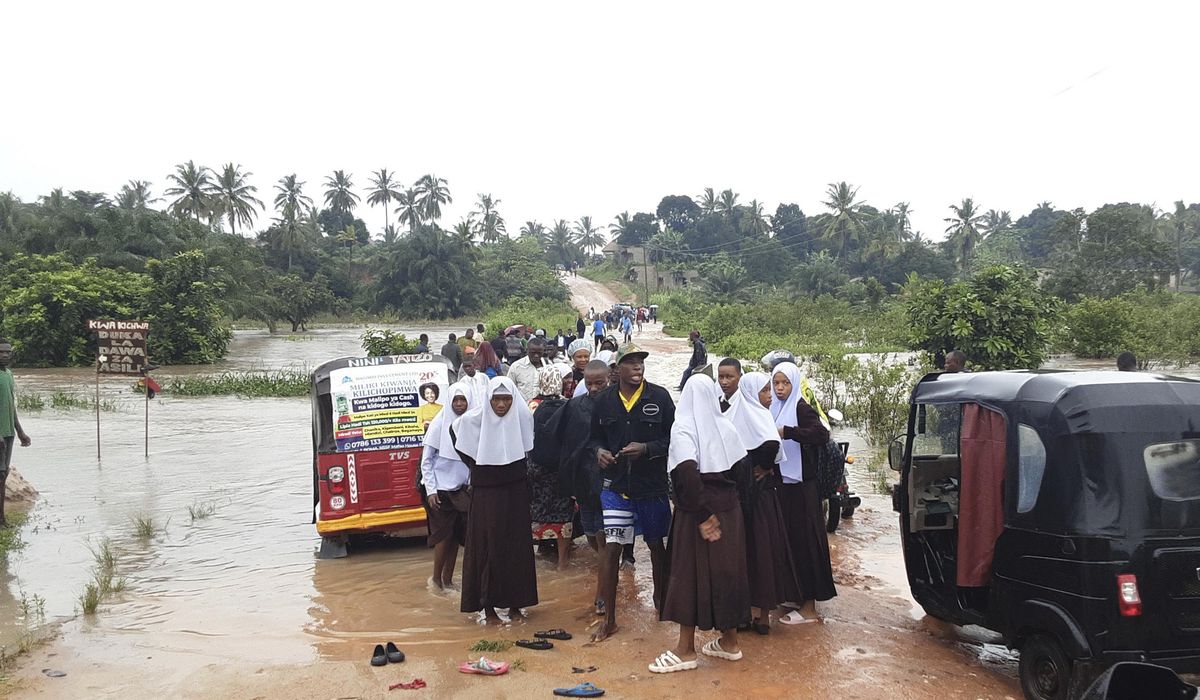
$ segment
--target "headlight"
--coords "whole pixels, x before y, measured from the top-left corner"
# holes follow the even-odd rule
[[[327,475],[330,482],[341,482],[345,476],[345,471],[343,467],[339,466],[334,466],[329,468]]]

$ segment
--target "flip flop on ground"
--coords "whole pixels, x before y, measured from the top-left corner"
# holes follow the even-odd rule
[[[555,696],[576,697],[586,697],[584,698],[599,697],[604,695],[605,691],[595,686],[589,682],[584,682],[570,688],[556,688],[553,692]]]
[[[562,629],[554,629],[552,630],[535,632],[534,636],[543,639],[551,639],[563,641],[572,639],[572,635],[564,630]]]
[[[821,622],[820,618],[811,618],[803,616],[798,610],[793,610],[778,619],[779,623],[787,625],[795,625]]]
[[[510,665],[508,662],[496,662],[481,656],[476,662],[464,662],[458,666],[461,673],[493,676],[502,675],[508,672]]]
[[[713,657],[731,661],[737,661],[743,658],[743,652],[740,650],[732,653],[726,651],[721,648],[719,639],[713,639],[702,646],[701,653]]]
[[[548,650],[553,648],[553,644],[550,642],[543,639],[530,640],[522,639],[515,642],[516,646],[534,650]]]
[[[649,671],[655,673],[671,673],[680,671],[693,670],[698,667],[698,661],[694,659],[686,661],[677,656],[673,651],[667,651],[657,657],[648,667]]]

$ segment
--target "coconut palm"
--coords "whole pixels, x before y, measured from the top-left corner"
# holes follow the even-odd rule
[[[127,184],[123,185],[117,196],[117,206],[128,209],[146,210],[149,204],[159,200],[151,195],[150,182],[138,180],[130,180]]]
[[[592,216],[582,216],[574,227],[574,231],[578,245],[585,250],[589,251],[593,251],[597,248],[603,247],[606,241],[603,235],[599,229],[593,226]]]
[[[715,212],[717,208],[717,199],[713,188],[709,187],[704,189],[703,193],[697,197],[698,203],[702,212],[707,215]]]
[[[257,210],[264,208],[263,202],[254,196],[257,190],[256,186],[248,184],[247,179],[252,176],[252,172],[242,172],[240,164],[227,163],[215,181],[215,188],[213,212],[216,218],[223,216],[228,217],[232,234],[236,235],[236,224],[241,223],[245,229],[253,225]]]
[[[993,209],[984,214],[984,219],[980,227],[983,234],[988,236],[1008,230],[1012,227],[1012,222],[1010,212],[1006,211],[997,212]]]
[[[520,228],[520,235],[530,237],[538,242],[539,247],[544,248],[547,246],[548,238],[546,227],[537,221],[529,220]]]
[[[442,216],[442,205],[447,204],[453,201],[447,186],[447,180],[428,173],[418,180],[414,185],[420,201],[422,217],[426,220],[435,221]]]
[[[327,176],[325,180],[326,188],[324,199],[327,208],[339,214],[346,214],[350,212],[356,207],[360,197],[352,191],[353,184],[352,175],[340,170],[335,170],[332,176]]]
[[[215,193],[215,187],[210,170],[204,166],[197,166],[190,160],[184,164],[177,165],[174,173],[168,175],[166,179],[175,185],[165,190],[166,196],[177,197],[170,205],[171,212],[181,218],[194,217],[198,223],[202,216],[209,216],[213,197]]]
[[[912,211],[908,202],[900,202],[893,208],[896,218],[896,223],[901,241],[906,241],[910,240],[912,236],[911,223],[911,217]]]
[[[292,262],[292,253],[299,236],[299,215],[312,205],[312,199],[303,193],[304,181],[298,181],[297,174],[290,174],[280,179],[275,186],[277,193],[274,199],[274,205],[280,213],[279,222],[282,233],[281,239],[289,242],[282,245],[288,250],[287,270],[291,272]]]
[[[480,193],[477,208],[473,213],[479,216],[476,232],[484,243],[493,243],[499,240],[502,235],[507,235],[505,222],[496,209],[501,200],[493,198],[490,194]]]
[[[620,240],[631,230],[632,224],[632,219],[628,211],[619,214],[614,217],[614,223],[609,224],[608,228],[614,235],[615,239]]]
[[[416,227],[420,225],[423,218],[419,194],[416,189],[410,188],[401,193],[397,200],[399,205],[395,211],[401,224],[407,224],[409,228],[410,234],[416,231]]]
[[[844,181],[837,183],[830,183],[826,192],[827,200],[822,203],[832,212],[821,238],[831,242],[838,258],[845,256],[854,245],[860,243],[865,230],[867,216],[863,210],[864,204],[856,200],[858,188],[853,188]]]
[[[389,208],[392,201],[399,201],[402,193],[397,189],[398,183],[393,180],[394,173],[389,172],[386,168],[382,168],[371,175],[370,182],[371,188],[368,193],[367,202],[371,207],[382,205],[385,213],[385,235],[390,228],[389,215]],[[395,235],[393,230],[392,234],[394,239]]]
[[[347,270],[348,280],[348,285],[353,289],[353,273],[352,275],[353,251],[354,245],[358,242],[356,230],[354,224],[348,224],[344,230],[338,233],[336,239],[339,244],[348,246],[348,263]]]
[[[980,229],[985,221],[985,216],[980,213],[972,198],[965,198],[960,205],[949,205],[954,215],[943,220],[950,225],[945,229],[948,236],[948,242],[955,254],[956,261],[961,272],[965,273],[968,269],[976,247],[983,237]]]
[[[472,216],[468,217],[455,224],[452,230],[455,237],[460,243],[464,242],[469,245],[473,242],[477,225]]]
[[[567,265],[577,258],[577,236],[565,220],[556,220],[548,235],[548,243],[547,252],[552,262],[560,264]]]
[[[738,194],[734,193],[731,189],[726,189],[721,192],[716,202],[714,212],[730,215],[734,214],[737,207]]]
[[[765,236],[770,229],[770,224],[764,213],[764,205],[754,198],[750,203],[743,208],[743,220],[746,233],[756,236]]]

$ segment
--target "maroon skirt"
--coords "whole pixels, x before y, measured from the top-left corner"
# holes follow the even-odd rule
[[[786,526],[786,535],[799,582],[801,598],[797,602],[830,600],[837,595],[834,583],[826,530],[815,479],[795,484],[784,484],[778,488],[778,498]]]
[[[700,536],[697,514],[677,508],[674,513],[668,548],[668,571],[660,619],[705,630],[728,630],[748,623],[750,618],[750,596],[746,568],[744,519],[739,505],[730,510],[717,513],[722,535],[716,542],[708,542]]]
[[[466,486],[452,491],[438,491],[439,507],[433,510],[429,505],[427,500],[425,504],[429,533],[427,544],[430,548],[453,537],[456,543],[462,546],[465,542],[467,521],[470,503],[470,495]]]
[[[787,535],[787,527],[780,506],[776,488],[763,488],[755,494],[747,532],[747,554],[751,604],[763,611],[764,615],[785,601],[799,601],[803,599]]]
[[[512,465],[498,467],[484,466],[472,468],[472,489],[463,562],[461,612],[475,612],[485,608],[520,608],[536,605],[538,601],[534,555],[530,537],[531,528],[529,488],[525,478],[525,464],[523,460]],[[475,478],[479,470],[489,470],[483,478]]]

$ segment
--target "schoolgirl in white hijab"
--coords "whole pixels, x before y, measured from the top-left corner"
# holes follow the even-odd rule
[[[773,388],[776,377],[783,375],[791,384],[791,392],[786,400],[780,400],[772,388],[771,411],[779,437],[783,435],[782,429],[788,427],[797,427],[797,402],[801,400],[801,386],[802,376],[798,366],[790,362],[784,362],[777,365],[772,372],[771,381]],[[781,450],[780,471],[785,483],[798,483],[803,481],[801,444],[793,440],[781,439]]]
[[[733,422],[721,413],[714,382],[705,375],[695,375],[685,386],[679,403],[676,408],[675,422],[672,427],[668,458],[668,470],[672,470],[683,462],[691,460],[696,462],[701,474],[727,471],[748,454]]]
[[[460,416],[454,413],[452,406],[456,397],[463,397],[467,402],[468,408],[462,415],[466,414],[477,402],[473,388],[465,382],[459,381],[449,387],[445,404],[447,408],[439,412],[430,423],[423,442],[425,450],[422,456],[421,466],[423,482],[428,492],[435,492],[439,490],[452,491],[467,483],[469,479],[469,472],[467,466],[460,459],[450,435],[451,424]]]
[[[745,447],[750,451],[768,442],[782,442],[772,413],[761,405],[759,394],[770,378],[763,372],[744,373],[739,381],[738,390],[730,399],[730,408],[725,414],[734,425]],[[778,453],[775,458],[777,463],[782,457]]]
[[[431,587],[441,590],[453,588],[453,573],[456,565],[458,548],[465,535],[470,498],[466,487],[470,479],[469,469],[454,447],[450,432],[452,421],[468,411],[474,399],[474,390],[469,384],[459,382],[451,385],[447,391],[446,407],[433,418],[426,433],[420,466],[427,502],[428,545],[434,548],[433,573],[428,582]]]
[[[455,446],[458,451],[469,457],[481,466],[504,466],[523,459],[533,446],[534,431],[532,414],[512,381],[506,375],[490,379],[484,400],[453,422],[453,429],[456,437]],[[492,397],[507,395],[513,398],[512,404],[504,416],[498,416],[491,404]]]

